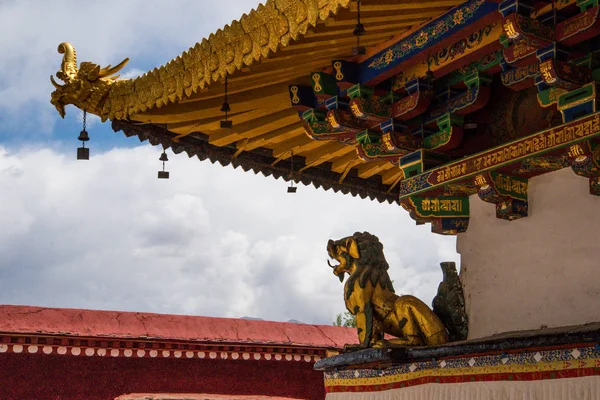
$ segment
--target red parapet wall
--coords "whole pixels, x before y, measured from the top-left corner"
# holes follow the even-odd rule
[[[202,359],[97,357],[44,354],[17,354],[8,352],[0,355],[0,400],[112,400],[121,395],[131,393],[198,393],[269,396],[303,399],[324,399],[325,395],[322,372],[314,371],[312,362]]]
[[[357,342],[355,330],[339,327],[252,320],[121,312],[0,305],[0,400],[111,400],[130,393],[248,395],[300,399],[325,399],[323,373],[313,370],[314,363],[345,344]]]

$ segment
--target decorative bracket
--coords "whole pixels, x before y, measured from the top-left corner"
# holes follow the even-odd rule
[[[350,99],[350,109],[353,115],[358,119],[363,120],[370,129],[377,129],[381,123],[391,118],[391,106],[381,101],[381,99],[373,98],[374,89],[361,84],[353,86],[347,90],[347,94]]]
[[[324,101],[329,98],[338,94],[338,88],[336,84],[335,78],[331,75],[327,74],[323,72],[315,72],[311,74],[312,88],[315,96],[320,100]]]
[[[343,129],[332,129],[331,124],[327,121],[324,113],[315,109],[310,109],[301,114],[306,134],[312,139],[317,140],[337,140],[343,143],[354,141],[355,133],[342,130]]]
[[[295,85],[290,85],[288,89],[291,104],[298,112],[302,113],[307,110],[315,107],[316,105],[314,94],[311,87],[307,86]]]
[[[584,142],[584,143],[572,145],[569,149],[568,156],[571,162],[571,168],[577,175],[589,178],[589,190],[591,195],[600,196],[600,145],[595,142]]]
[[[587,115],[595,113],[598,109],[598,90],[597,85],[594,81],[577,89],[564,93],[564,92],[558,96],[557,108],[561,113],[563,119],[563,123],[567,123]]]
[[[401,169],[402,169],[405,177],[412,177],[420,174],[428,170],[441,165],[449,161],[449,157],[440,153],[435,153],[424,149],[420,149],[400,158],[399,164]]]
[[[478,190],[477,194],[482,200],[496,205],[496,217],[510,221],[522,218],[528,216],[528,203],[527,199],[528,183],[527,179],[514,177],[492,171],[476,175],[474,179],[474,183]]]
[[[450,150],[456,147],[461,143],[463,136],[463,130],[462,126],[465,119],[461,116],[456,114],[447,113],[436,119],[436,123],[439,130],[435,133],[424,138],[423,143],[423,147],[428,150],[445,151]]]
[[[357,152],[360,158],[365,161],[378,161],[382,159],[386,159],[394,164],[398,164],[400,157],[405,156],[414,151],[423,147],[423,141],[418,137],[407,132],[407,128],[395,122],[393,118],[379,124],[379,128],[382,133],[378,134],[367,131],[357,136]]]
[[[426,115],[425,121],[432,122],[445,114],[452,113],[464,115],[474,112],[484,107],[489,100],[491,90],[489,86],[491,78],[486,75],[477,72],[469,75],[465,76],[463,81],[468,90],[460,94],[449,97],[447,101],[443,102]]]
[[[335,60],[332,62],[333,72],[333,76],[340,90],[344,91],[353,86],[359,82],[358,64],[347,61],[341,60]]]
[[[600,10],[597,0],[586,0],[582,1],[578,0],[577,3],[580,4],[580,13],[559,23],[556,28],[556,40],[567,46],[574,46],[582,42],[595,37],[600,34],[600,23],[599,18]]]
[[[543,25],[540,21],[526,17],[516,13],[508,16],[504,19],[503,26],[505,33],[509,39],[516,42],[524,40],[530,45],[532,45],[538,48],[551,43],[554,39],[554,31],[551,27]]]
[[[418,224],[423,224],[428,222],[432,223],[432,232],[445,235],[455,235],[466,231],[469,220],[469,197],[421,197],[415,196],[401,201],[401,205]]]
[[[425,112],[429,106],[433,97],[433,93],[429,84],[421,79],[416,79],[407,83],[405,87],[408,94],[409,95],[397,101],[393,105],[393,109],[392,113],[394,118],[403,121],[407,121]]]
[[[537,52],[537,57],[540,62],[539,68],[541,77],[546,87],[555,87],[566,90],[573,90],[591,81],[591,70],[584,66],[566,61],[569,57],[569,53],[561,48],[557,43],[552,43],[551,45]]]
[[[518,91],[535,85],[535,79],[539,74],[539,63],[535,63],[511,69],[501,72],[501,80],[503,85],[513,90]]]

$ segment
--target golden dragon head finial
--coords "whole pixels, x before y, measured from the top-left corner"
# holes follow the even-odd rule
[[[63,119],[65,115],[65,105],[72,104],[93,114],[100,115],[102,107],[108,93],[111,84],[113,84],[120,75],[114,75],[126,65],[129,59],[127,58],[114,67],[108,66],[101,69],[100,65],[89,62],[82,62],[78,68],[75,48],[69,42],[63,42],[58,47],[59,54],[63,54],[63,59],[61,65],[61,69],[56,73],[56,77],[64,82],[62,85],[56,82],[53,76],[50,77],[51,82],[56,89],[51,96],[51,102],[56,108]]]

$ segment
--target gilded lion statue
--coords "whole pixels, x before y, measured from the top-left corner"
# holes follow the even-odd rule
[[[383,246],[376,236],[363,232],[338,240],[329,240],[327,247],[328,255],[337,261],[339,265],[333,265],[328,261],[329,266],[333,269],[333,273],[343,282],[345,275],[350,274],[344,286],[344,296],[346,307],[355,317],[361,347],[380,347],[387,344],[406,346],[427,346],[440,345],[448,342],[448,333],[440,320],[428,306],[416,297],[408,295],[397,296],[387,271],[389,267],[383,253]],[[394,335],[398,339],[384,340],[384,334]]]

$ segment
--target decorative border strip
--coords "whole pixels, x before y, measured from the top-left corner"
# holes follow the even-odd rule
[[[432,383],[453,383],[485,381],[538,380],[600,375],[600,346],[582,346],[558,348],[540,351],[530,350],[518,353],[486,355],[458,358],[448,358],[437,360],[412,363],[381,370],[367,369],[349,370],[325,373],[325,384],[327,392],[365,392],[380,391]]]
[[[371,392],[398,389],[416,386],[433,383],[442,384],[449,384],[475,382],[522,381],[534,381],[554,379],[574,378],[590,376],[600,376],[600,368],[595,367],[581,369],[561,371],[555,371],[516,373],[498,373],[489,375],[467,376],[469,375],[442,377],[424,377],[400,383],[394,383],[383,385],[378,388],[370,386],[348,386],[326,387],[326,393],[343,392]]]
[[[439,41],[457,32],[465,26],[480,19],[489,13],[497,11],[497,4],[488,2],[485,0],[471,0],[466,3],[456,7],[445,14],[424,26],[413,33],[406,38],[385,49],[361,63],[361,81],[365,82],[386,71],[396,66],[403,61],[425,48],[433,45]]]
[[[498,20],[492,20],[485,26],[461,38],[455,42],[432,53],[429,58],[429,66],[427,57],[420,62],[402,69],[396,76],[393,81],[393,90],[398,91],[404,88],[407,83],[419,77],[424,77],[429,67],[434,74],[440,70],[445,71],[458,63],[463,64],[463,61],[467,64],[472,61],[480,64],[486,60],[490,60],[496,53],[490,50],[488,46],[493,43],[498,41],[503,31],[502,26]],[[454,69],[460,71],[466,66],[462,66]],[[481,55],[482,49],[483,49],[489,54]]]
[[[425,191],[429,190],[473,176],[477,174],[520,161],[536,155],[540,155],[545,153],[572,145],[600,134],[600,112],[577,120],[521,138],[512,141],[502,145],[461,159],[426,172],[411,178],[406,179],[400,182],[400,199]]]
[[[0,357],[5,353],[22,354],[35,354],[75,356],[86,356],[138,358],[174,358],[235,360],[246,361],[250,360],[255,361],[263,360],[270,361],[291,361],[313,363],[318,361],[325,356],[326,351],[303,348],[296,348],[280,346],[266,347],[252,346],[218,345],[187,343],[144,342],[118,339],[114,338],[84,340],[68,338],[32,337],[3,337],[0,343]]]

